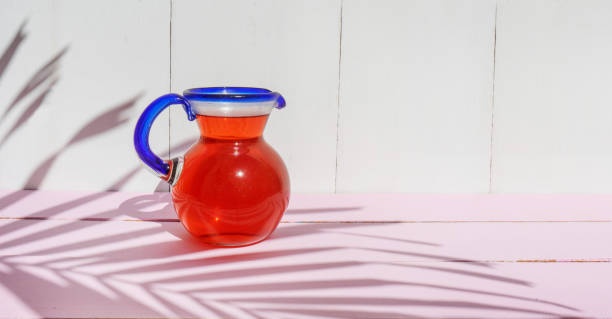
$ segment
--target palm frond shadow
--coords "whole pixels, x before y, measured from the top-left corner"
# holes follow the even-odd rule
[[[7,68],[17,51],[21,43],[26,37],[27,35],[24,30],[27,20],[24,20],[19,27],[12,40],[9,44],[0,58],[0,81],[3,75]]]
[[[110,193],[95,193],[39,210],[17,219],[0,221],[0,284],[32,311],[43,317],[86,317],[94,314],[106,317],[124,317],[128,314],[137,314],[142,317],[178,317],[257,318],[280,317],[403,317],[423,318],[414,314],[424,307],[446,309],[470,309],[486,311],[503,311],[515,314],[558,316],[562,313],[574,314],[578,309],[551,301],[442,282],[417,281],[421,274],[431,273],[505,286],[532,289],[530,282],[496,273],[492,264],[436,252],[444,247],[439,243],[367,233],[370,227],[391,227],[385,224],[317,223],[283,223],[269,239],[260,245],[230,250],[209,248],[187,234],[176,218],[167,194],[139,195],[124,201],[114,208],[71,219],[60,218],[64,212],[77,208],[93,208],[92,202],[103,198]],[[59,64],[67,51],[67,47],[57,53],[31,76],[0,116],[0,124],[23,105],[26,98],[38,92],[1,139],[0,147],[21,128],[28,118],[38,110],[59,79]],[[81,127],[68,142],[47,158],[31,173],[24,188],[36,188],[42,184],[57,159],[68,148],[127,123],[126,114],[141,96],[136,95],[103,113]],[[0,80],[26,36],[24,21],[0,58]],[[330,213],[357,210],[361,207],[313,207],[286,211],[288,215],[301,216],[310,213]],[[453,299],[419,299],[408,295],[413,288],[453,294]],[[32,194],[25,191],[16,191],[0,198],[0,209],[6,208]],[[137,166],[111,183],[110,190],[119,190],[141,169]],[[377,289],[394,286],[393,293],[383,289],[377,296],[347,296],[347,290]],[[385,277],[383,272],[367,271],[374,266],[399,271],[402,275],[396,278]],[[166,156],[184,149],[194,141],[185,141],[169,149]],[[339,236],[351,239],[350,244],[342,245],[333,240]],[[330,236],[330,242],[313,241],[318,236]],[[321,275],[329,272],[337,274],[332,280]],[[435,265],[411,262],[415,260],[433,261]],[[359,258],[370,255],[387,257],[387,259]],[[481,301],[483,297],[496,297],[495,302]],[[524,306],[514,306],[519,300]],[[402,306],[391,311],[390,306]],[[165,218],[148,218],[153,215]]]
[[[59,63],[68,50],[68,46],[62,49],[37,71],[33,74],[13,100],[4,111],[0,118],[0,122],[4,120],[9,113],[13,110],[18,103],[30,94],[44,83],[49,81],[57,81],[57,74],[59,67]],[[44,92],[50,91],[50,84]],[[40,96],[47,95],[45,94]]]
[[[60,62],[62,58],[68,50],[68,47],[64,47],[34,73],[23,86],[19,92],[8,106],[4,110],[0,116],[0,124],[2,124],[10,112],[18,106],[21,101],[36,91],[39,87],[44,86],[42,90],[27,107],[23,110],[18,118],[0,140],[0,147],[2,147],[11,136],[41,107],[44,101],[59,80],[58,71]],[[19,47],[27,35],[24,30],[27,23],[27,18],[21,25],[14,36],[12,42],[9,44],[0,58],[0,79],[13,59]]]
[[[129,118],[124,114],[135,106],[142,94],[138,94],[114,107],[98,116],[86,124],[79,130],[74,135],[66,144],[45,160],[36,168],[28,178],[23,188],[26,189],[38,189],[50,171],[53,164],[63,152],[72,146],[88,139],[99,135],[116,128],[128,122]]]
[[[89,313],[103,313],[106,317],[135,312],[143,316],[196,317],[268,317],[273,315],[292,316],[363,317],[411,317],[421,308],[475,309],[485,311],[504,311],[517,314],[557,316],[561,313],[573,314],[577,309],[556,302],[484,289],[456,286],[446,282],[418,282],[414,272],[433,272],[499,284],[530,288],[531,283],[523,280],[492,273],[490,265],[465,258],[459,258],[433,252],[442,245],[425,241],[412,241],[393,237],[362,235],[360,231],[374,225],[343,223],[284,223],[266,242],[271,248],[257,246],[231,250],[210,248],[187,234],[175,218],[168,196],[164,194],[140,195],[125,201],[113,209],[93,213],[78,220],[59,220],[45,229],[6,240],[6,236],[37,225],[44,218],[49,224],[61,211],[85,205],[105,194],[87,196],[32,213],[27,218],[0,225],[0,252],[52,240],[62,235],[62,242],[29,251],[26,256],[2,255],[0,263],[9,269],[0,275],[0,282],[27,305],[42,316],[53,314],[40,305],[43,298],[72,312],[71,317]],[[418,288],[455,293],[456,299],[422,299],[393,294],[374,297],[346,297],[346,289],[382,288],[380,287]],[[81,239],[70,234],[99,231],[101,223],[145,223],[156,226]],[[327,236],[331,234],[355,237],[350,246],[336,244],[332,241],[325,245],[303,245],[293,248],[287,248],[296,242],[306,242],[313,236]],[[351,258],[310,259],[313,255],[342,256],[346,250],[395,256],[392,261],[362,260]],[[359,272],[360,268],[377,266],[404,269],[407,276],[395,279],[381,278],[375,273]],[[349,270],[360,275],[330,279],[316,276],[322,272],[343,272]],[[434,265],[409,262],[415,258],[441,262]],[[88,302],[73,310],[74,298]],[[482,296],[499,298],[497,303],[481,301]],[[351,208],[329,207],[329,214]],[[127,216],[140,222],[113,221]],[[411,311],[389,310],[389,306],[401,306]],[[356,306],[368,306],[370,311],[350,310]],[[151,214],[168,216],[161,219],[146,219]],[[318,297],[312,293],[326,291],[326,297]],[[318,207],[311,210],[322,212],[326,209]],[[511,305],[504,304],[503,300],[512,301]],[[520,300],[525,306],[515,306]],[[388,227],[377,223],[376,227]],[[280,275],[285,279],[273,279]]]
[[[43,105],[48,96],[59,81],[59,75],[60,63],[68,51],[69,45],[60,50],[34,72],[0,115],[0,125],[5,121],[10,113],[21,108],[20,114],[0,139],[0,151],[4,145]],[[70,147],[86,140],[103,134],[127,123],[130,119],[128,115],[131,108],[135,106],[142,92],[101,114],[79,129],[71,139],[40,163],[38,167],[33,170],[23,186],[24,189],[38,189],[46,178],[56,160]],[[26,18],[17,30],[13,38],[0,57],[0,79],[10,65],[27,34],[25,30],[27,23]],[[0,199],[0,208],[3,208],[16,201],[24,198],[12,196]],[[22,102],[36,93],[36,94],[25,107]],[[123,186],[135,173],[120,181]],[[22,193],[21,196],[28,196]]]

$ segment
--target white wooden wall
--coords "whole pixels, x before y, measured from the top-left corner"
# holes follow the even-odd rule
[[[489,158],[495,10],[495,2],[489,1],[344,1],[343,8],[342,49],[341,67],[337,191],[486,192],[489,186]]]
[[[499,192],[612,192],[612,1],[550,1],[505,1],[498,5],[494,119],[492,191]]]
[[[30,188],[96,190],[113,189],[147,191],[166,189],[140,165],[132,145],[132,130],[141,111],[154,97],[192,87],[225,85],[266,87],[280,92],[287,98],[288,108],[273,113],[264,135],[288,163],[294,192],[612,192],[612,1],[556,0],[277,0],[157,0],[89,1],[67,0],[0,0],[0,65],[0,188]],[[154,151],[175,155],[185,149],[175,146],[190,142],[198,135],[195,123],[186,121],[182,110],[177,106],[158,118],[151,137]]]

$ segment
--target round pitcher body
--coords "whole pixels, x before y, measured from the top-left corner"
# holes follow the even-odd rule
[[[210,245],[233,247],[254,244],[267,238],[275,229],[288,205],[290,192],[289,174],[281,158],[265,140],[262,135],[270,113],[274,108],[279,109],[285,107],[285,100],[279,93],[259,88],[233,87],[211,87],[186,90],[183,95],[167,94],[153,101],[145,110],[139,119],[134,132],[134,146],[141,160],[158,176],[170,184],[174,207],[181,222],[190,234]],[[153,121],[164,109],[175,104],[182,105],[190,121],[197,120],[200,131],[200,138],[185,155],[168,160],[163,160],[152,152],[148,140]]]
[[[199,140],[184,156],[183,168],[179,179],[172,188],[172,196],[175,209],[184,227],[193,235],[208,244],[226,246],[241,246],[256,243],[268,237],[277,226],[289,202],[290,186],[287,170],[281,158],[261,135],[268,115],[245,117],[218,117],[198,115],[197,120],[203,135]]]

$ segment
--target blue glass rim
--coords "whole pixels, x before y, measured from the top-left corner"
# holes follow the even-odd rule
[[[281,94],[263,88],[249,87],[204,87],[202,88],[194,88],[188,89],[183,92],[183,95],[186,99],[191,100],[215,102],[264,102],[277,100]]]

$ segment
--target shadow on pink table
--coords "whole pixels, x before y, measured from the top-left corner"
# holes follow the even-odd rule
[[[324,222],[309,220],[282,223],[271,238],[258,245],[233,249],[212,249],[188,235],[176,218],[168,194],[159,193],[132,195],[124,193],[95,193],[78,196],[73,194],[64,199],[41,192],[19,191],[6,193],[0,200],[4,205],[3,216],[12,214],[29,200],[44,208],[7,219],[0,226],[0,283],[12,302],[4,312],[25,317],[181,317],[240,318],[399,318],[466,315],[477,317],[564,317],[579,313],[573,307],[542,298],[528,296],[532,285],[529,281],[499,273],[493,264],[439,253],[442,244],[411,238],[402,233],[402,223]],[[285,215],[292,217],[314,213],[335,214],[361,210],[354,206],[289,209]],[[20,197],[21,201],[6,203],[3,199]]]

